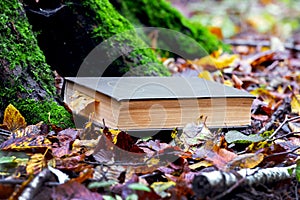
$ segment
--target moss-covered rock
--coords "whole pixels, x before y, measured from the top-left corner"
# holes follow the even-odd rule
[[[131,0],[110,0],[120,11],[124,16],[137,26],[157,27],[169,29],[179,32],[188,36],[192,38],[199,43],[200,47],[210,53],[224,45],[214,35],[209,32],[207,28],[203,26],[199,23],[194,23],[185,17],[168,2],[164,0],[141,0],[137,1]],[[186,41],[186,38],[177,38],[171,35],[172,41],[167,41],[163,44],[160,44],[162,48],[167,49],[171,49],[179,48],[181,53],[185,56],[189,56],[191,58],[199,57],[199,47],[191,46],[190,41]],[[168,38],[168,35],[163,35],[163,37]]]
[[[48,116],[47,118],[41,116],[51,115],[51,122],[64,125],[68,126],[72,126],[72,117],[62,106],[58,105],[54,99],[55,95],[54,78],[53,74],[50,68],[46,63],[43,53],[39,48],[35,37],[28,22],[22,5],[16,0],[5,0],[0,2],[0,71],[1,69],[0,78],[0,119],[2,122],[3,116],[3,112],[6,106],[10,103],[16,106],[29,123],[35,123],[45,119],[47,123]]]

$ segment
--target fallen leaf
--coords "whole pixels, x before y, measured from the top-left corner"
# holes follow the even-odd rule
[[[169,182],[155,182],[150,186],[160,197],[165,198],[170,196],[170,193],[166,192],[166,190],[170,188],[175,186],[176,184],[176,183],[172,181],[167,181]]]
[[[232,78],[234,85],[235,88],[241,89],[243,84],[243,81],[235,75],[233,73]]]
[[[225,140],[229,143],[249,143],[263,141],[264,139],[264,138],[256,134],[248,135],[246,135],[240,132],[235,130],[230,130],[232,131],[228,131],[225,135]]]
[[[203,167],[206,167],[204,168],[208,167],[213,166],[213,163],[205,160],[198,162],[194,164],[189,165],[189,168],[193,170]]]
[[[70,182],[65,183],[54,188],[53,187],[53,192],[51,196],[52,199],[102,199],[102,197],[99,193],[93,192],[92,192],[89,190],[83,185],[79,183],[75,182],[72,182],[68,181]]]
[[[94,103],[100,103],[95,101],[95,99],[83,94],[76,91],[70,98],[72,99],[72,100],[69,105],[70,109],[76,114],[77,114],[91,104]]]
[[[206,70],[211,71],[221,70],[229,67],[233,64],[238,57],[237,55],[232,55],[226,54],[219,57],[213,57],[212,55],[206,56],[202,58],[191,61],[190,62],[197,65],[197,66],[201,67]]]
[[[28,175],[33,174],[37,174],[39,173],[45,168],[47,164],[46,162],[45,155],[41,153],[36,153],[31,156],[28,162],[26,167],[26,171]]]
[[[296,95],[293,95],[291,103],[292,112],[294,113],[298,113],[296,114],[300,115],[300,94]]]
[[[128,188],[134,190],[144,191],[147,192],[151,192],[151,189],[147,186],[141,183],[132,183],[128,185]]]
[[[103,188],[112,186],[118,183],[118,182],[111,180],[107,180],[109,181],[92,182],[88,184],[88,188],[90,189],[99,188],[103,187]]]
[[[199,76],[197,77],[202,78],[206,80],[213,81],[213,78],[209,71],[205,70],[204,70],[197,75]]]
[[[70,180],[68,175],[59,170],[54,168],[50,166],[48,166],[48,168],[52,173],[56,175],[57,178],[59,183],[62,184]]]
[[[300,134],[300,124],[296,122],[288,122],[288,125],[291,130],[291,132],[299,132]]]
[[[201,141],[206,141],[204,140],[212,139],[214,136],[210,131],[205,124],[206,123],[199,122],[201,123],[189,123],[183,128],[183,132],[182,133],[177,139],[177,141],[175,137],[176,145],[184,148],[182,149],[185,151],[189,149],[190,147],[201,143]]]
[[[228,169],[235,169],[236,167],[241,168],[253,168],[260,164],[263,160],[264,158],[264,154],[262,153],[254,154],[256,153],[246,153],[248,154],[243,154],[238,156],[228,163],[227,166]]]
[[[25,119],[17,109],[11,104],[9,104],[5,110],[4,113],[3,124],[7,126],[8,130],[12,131],[13,132],[21,128],[25,128],[26,127],[26,123]]]

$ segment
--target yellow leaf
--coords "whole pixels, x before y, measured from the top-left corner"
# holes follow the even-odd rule
[[[270,105],[274,103],[276,98],[274,95],[270,93],[271,92],[264,88],[258,88],[252,91],[250,91],[251,94],[258,97],[262,98],[264,102]]]
[[[213,163],[205,160],[201,161],[197,163],[189,165],[189,168],[193,170],[197,169],[201,167],[206,167],[204,168],[208,167],[213,166]]]
[[[4,115],[3,124],[6,125],[9,130],[13,132],[21,128],[25,128],[26,127],[26,123],[25,119],[17,109],[11,104],[9,104],[5,110]]]
[[[294,95],[292,98],[291,104],[292,112],[294,113],[298,113],[296,114],[300,115],[300,95],[298,94],[299,95]]]
[[[26,167],[26,171],[28,175],[31,174],[36,174],[42,171],[43,168],[46,167],[46,162],[45,155],[40,153],[36,153],[31,156],[29,161]]]
[[[233,169],[237,167],[244,168],[253,168],[255,167],[263,161],[264,157],[265,156],[261,153],[256,154],[254,153],[246,153],[248,154],[244,154],[240,155],[227,164],[227,167],[228,165],[229,169]]]
[[[222,70],[222,69],[230,67],[238,57],[238,55],[224,55],[219,57],[215,57],[212,55],[208,56],[206,56],[202,58],[191,61],[192,63],[198,65],[196,66],[201,66],[205,69],[211,71]]]
[[[114,137],[113,136],[113,141],[112,141],[115,145],[117,142],[117,137],[118,135],[121,131],[117,129],[109,129],[109,131]]]
[[[163,198],[169,197],[171,194],[165,191],[168,189],[172,187],[176,186],[176,183],[172,181],[167,181],[169,182],[156,182],[152,183],[150,187],[156,192],[156,194],[160,195]]]
[[[223,84],[227,86],[233,87],[234,84],[229,80],[225,80]]]
[[[200,78],[202,78],[206,80],[213,81],[212,75],[211,75],[209,71],[205,70],[201,72],[198,74],[199,79]]]

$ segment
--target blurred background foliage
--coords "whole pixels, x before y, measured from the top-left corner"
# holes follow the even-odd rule
[[[200,22],[204,25],[211,27],[220,27],[224,38],[229,38],[241,33],[252,31],[261,34],[265,34],[275,36],[284,41],[288,40],[295,33],[300,32],[299,28],[300,20],[300,0],[242,0],[244,1],[236,0],[168,0],[186,16],[190,18],[191,20]]]

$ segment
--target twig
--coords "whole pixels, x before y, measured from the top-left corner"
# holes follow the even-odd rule
[[[34,195],[40,190],[40,188],[44,182],[50,179],[51,175],[51,171],[47,168],[46,168],[37,175],[29,184],[24,190],[20,196],[17,198],[20,200],[29,200],[33,199]]]
[[[299,199],[298,194],[298,180],[295,185],[295,199]]]
[[[285,97],[283,102],[272,115],[270,121],[267,123],[265,125],[258,133],[259,134],[261,134],[270,129],[275,122],[277,120],[289,112],[290,108],[290,99],[289,97]],[[281,129],[283,125],[279,128]]]
[[[300,131],[294,131],[296,132],[291,132],[284,134],[272,139],[271,141],[272,141],[283,138],[287,137],[291,135],[298,134],[300,133]]]
[[[209,172],[204,172],[199,175],[195,176],[192,185],[193,185],[193,189],[195,193],[198,197],[203,199],[213,192],[221,193],[232,186],[241,179],[245,179],[240,186],[250,186],[254,185],[270,183],[279,181],[291,178],[295,176],[295,172],[296,164],[288,167],[277,167],[261,169],[257,170],[258,169],[243,169],[238,171],[234,173],[230,172],[215,171]],[[293,173],[288,173],[291,169]]]
[[[0,179],[0,184],[13,184],[11,185],[21,184],[25,181],[17,179]]]
[[[299,119],[300,119],[300,116],[295,116],[297,117],[289,118],[289,120],[286,116],[285,119],[275,131],[269,136],[269,140],[271,140],[280,130],[286,123]]]
[[[265,159],[268,158],[276,156],[278,156],[290,154],[296,154],[298,156],[300,155],[293,152],[298,151],[296,150],[300,149],[300,146],[298,147],[297,147],[289,151],[285,152],[274,153],[265,157]]]
[[[45,9],[39,8],[39,10],[35,10],[28,8],[25,9],[29,11],[31,11],[29,12],[35,13],[39,15],[41,15],[48,18],[49,17],[55,14],[67,5],[61,5],[57,8],[53,9]]]
[[[12,135],[12,133],[11,132],[4,129],[1,129],[0,127],[0,135],[3,136],[8,137]]]

